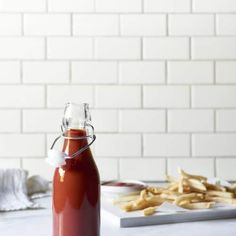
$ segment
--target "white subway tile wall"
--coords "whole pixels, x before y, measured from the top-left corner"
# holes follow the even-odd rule
[[[92,148],[103,180],[122,178],[152,181],[163,180],[165,174],[175,174],[178,166],[194,173],[223,178],[236,181],[235,167],[236,163],[236,0],[230,0],[20,0],[0,0],[0,168],[14,168],[21,167],[29,170],[29,174],[40,174],[51,179],[54,171],[44,161],[53,138],[60,132],[60,125],[64,106],[67,101],[79,103],[86,102],[90,104],[93,122],[98,138]]]

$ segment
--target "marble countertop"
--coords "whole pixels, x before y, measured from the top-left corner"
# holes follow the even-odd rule
[[[220,220],[173,224],[140,227],[126,228],[120,228],[112,223],[110,219],[105,216],[102,211],[101,236],[144,236],[142,235],[149,236],[163,235],[166,236],[198,236],[236,236],[236,219]],[[14,236],[18,235],[31,236],[52,236],[52,221],[50,205],[50,198],[44,198],[40,200],[42,204],[47,208],[39,210],[30,211],[32,210],[14,212],[4,213],[0,213],[0,234],[3,236]]]

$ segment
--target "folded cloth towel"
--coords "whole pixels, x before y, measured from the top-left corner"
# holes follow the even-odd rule
[[[27,184],[27,180],[28,172],[22,169],[0,169],[0,211],[11,211],[15,210],[32,209],[41,208],[40,205],[35,203],[29,199],[28,195]],[[33,187],[31,182],[30,187],[30,193],[33,194],[34,192],[32,189]],[[39,188],[37,192],[41,192],[39,190]],[[32,183],[32,178],[31,181]]]

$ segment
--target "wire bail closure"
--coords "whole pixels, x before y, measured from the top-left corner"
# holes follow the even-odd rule
[[[85,128],[88,128],[89,131],[87,132],[90,133],[91,131],[91,136],[90,134],[82,137],[69,137],[65,135],[65,130],[63,126],[61,126],[62,133],[57,137],[55,139],[51,146],[50,150],[48,152],[48,157],[46,158],[46,162],[55,167],[60,167],[66,164],[66,159],[71,159],[79,155],[86,150],[93,144],[96,139],[96,135],[94,133],[94,128],[91,124],[87,123],[85,123]],[[59,151],[54,149],[54,147],[56,143],[60,138],[63,138],[69,140],[74,140],[91,139],[91,140],[88,144],[69,156],[64,152]]]

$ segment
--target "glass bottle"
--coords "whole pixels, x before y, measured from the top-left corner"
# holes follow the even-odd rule
[[[88,136],[95,137],[89,134],[91,130],[90,119],[88,104],[80,104],[80,105],[68,103],[65,108],[62,127],[64,140],[63,151],[68,156],[65,160],[65,164],[55,169],[53,181],[53,236],[100,236],[100,183],[98,170],[89,147]]]

